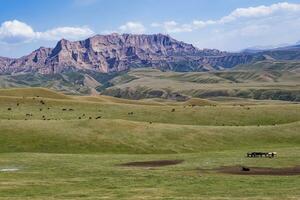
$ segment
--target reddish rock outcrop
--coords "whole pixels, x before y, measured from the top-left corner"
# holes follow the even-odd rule
[[[106,73],[126,70],[132,67],[154,67],[165,70],[184,71],[205,71],[232,67],[238,64],[243,64],[251,61],[254,58],[249,54],[235,54],[224,52],[218,50],[206,49],[201,50],[191,45],[176,40],[167,35],[159,34],[148,35],[116,34],[108,35],[97,35],[82,41],[78,41],[72,42],[64,39],[60,40],[54,48],[40,48],[28,55],[17,59],[0,58],[0,73],[6,73],[11,74],[18,73],[35,72],[43,74],[59,73],[70,70],[78,70],[83,69],[94,70]]]

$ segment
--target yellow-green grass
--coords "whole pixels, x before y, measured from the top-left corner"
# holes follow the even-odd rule
[[[19,97],[37,97],[37,96],[46,98],[61,99],[69,99],[71,98],[61,93],[55,92],[55,91],[44,88],[17,88],[15,89],[0,89],[0,96],[4,96]]]
[[[135,122],[124,120],[100,119],[102,120],[70,120],[52,121],[30,120],[26,121],[18,120],[2,120],[0,123],[1,130],[0,139],[0,152],[24,152],[67,153],[138,153],[185,153],[222,150],[242,149],[246,152],[252,149],[261,150],[268,148],[291,147],[297,146],[300,142],[299,128],[300,126],[299,122],[284,125],[270,126],[231,126],[200,126],[169,124],[155,123],[151,124],[144,122]]]
[[[0,199],[141,199],[232,199],[236,200],[263,199],[300,199],[299,189],[300,181],[299,176],[249,176],[222,174],[212,170],[204,171],[199,169],[212,169],[224,166],[240,165],[252,167],[289,167],[300,165],[300,105],[274,101],[246,101],[242,99],[210,101],[211,100],[195,99],[182,103],[176,102],[151,100],[133,101],[102,96],[84,97],[63,95],[49,90],[31,89],[1,90],[0,95]],[[185,161],[178,165],[156,168],[120,167],[122,163],[138,161],[161,160],[178,159]],[[276,151],[279,156],[274,159],[263,158],[251,159],[244,157],[247,151]],[[19,171],[2,172],[1,169],[15,169]]]
[[[33,120],[31,119],[40,120],[46,119],[53,120],[80,120],[87,119],[90,117],[94,119],[100,116],[105,119],[121,119],[134,121],[178,124],[187,125],[211,125],[215,126],[232,125],[238,126],[253,125],[271,125],[288,123],[300,120],[300,108],[299,104],[285,104],[242,106],[238,105],[234,106],[229,105],[207,106],[189,106],[180,104],[172,106],[164,105],[147,105],[115,103],[101,103],[74,100],[57,100],[33,97],[27,98],[0,97],[0,119],[11,120]],[[25,116],[29,114],[33,116]]]
[[[116,103],[125,104],[142,105],[163,105],[163,103],[160,103],[151,99],[143,100],[133,100],[117,98],[109,96],[99,95],[95,96],[73,96],[73,99],[81,101],[85,101],[101,103]]]
[[[297,73],[282,72],[251,72],[247,71],[217,72],[191,72],[187,73],[169,72],[161,72],[156,70],[150,71],[146,71],[138,70],[129,72],[130,75],[138,78],[127,83],[123,83],[115,86],[117,88],[129,88],[133,89],[139,87],[145,87],[155,89],[165,89],[167,88],[173,91],[203,90],[228,90],[239,89],[243,90],[254,89],[276,89],[274,88],[282,89],[299,90],[299,77]],[[275,73],[280,79],[273,80]],[[297,77],[293,79],[290,77],[296,73]],[[262,80],[264,77],[266,80],[262,81],[258,81],[260,76]],[[272,79],[272,80],[268,80],[268,78]]]
[[[138,99],[155,97],[168,98],[176,98],[179,100],[183,98],[192,97],[208,98],[221,96],[234,97],[239,97],[251,99],[267,99],[291,101],[299,101],[299,73],[296,71],[280,71],[276,70],[256,71],[243,71],[239,70],[235,71],[207,72],[190,72],[186,73],[172,72],[163,72],[156,70],[140,69],[131,71],[127,74],[132,77],[129,81],[122,82],[112,81],[114,84],[110,87],[106,88],[102,93],[107,95],[133,99]]]
[[[291,144],[299,143],[298,133],[300,117],[300,104],[272,104],[268,104],[243,106],[242,104],[233,105],[213,104],[213,101],[198,99],[192,99],[186,102],[169,104],[157,103],[142,101],[125,100],[108,97],[78,97],[65,95],[65,99],[57,99],[39,97],[21,97],[17,95],[9,97],[0,95],[0,113],[1,145],[0,150],[7,152],[21,151],[68,153],[96,152],[127,153],[172,153],[193,152],[242,148],[259,147],[263,144],[269,146],[273,144],[285,146]],[[52,92],[48,91],[46,97]]]
[[[174,199],[223,200],[292,200],[299,199],[300,195],[299,185],[300,181],[299,176],[248,176],[223,174],[212,171],[203,171],[198,169],[212,169],[222,166],[241,165],[245,166],[282,167],[294,166],[300,159],[300,152],[299,148],[278,148],[279,157],[275,159],[248,159],[244,157],[244,151],[237,150],[233,151],[223,151],[188,154],[165,154],[161,155],[155,154],[148,155],[104,154],[53,154],[31,153],[19,153],[1,154],[0,166],[8,168],[18,168],[20,171],[0,173],[0,199],[11,200],[36,199],[144,199],[152,200],[157,199]],[[156,168],[119,167],[119,164],[135,161],[160,160],[165,159],[181,159],[185,161],[178,165]]]

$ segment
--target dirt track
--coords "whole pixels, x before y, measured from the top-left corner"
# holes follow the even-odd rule
[[[266,175],[285,176],[296,175],[300,175],[300,166],[297,166],[289,168],[270,168],[256,167],[252,167],[232,166],[227,166],[229,167],[224,167],[216,169],[218,172],[230,174],[247,175]]]
[[[136,167],[159,167],[173,165],[179,164],[183,162],[183,160],[158,160],[154,161],[149,161],[135,162],[131,162],[122,164],[119,166]]]

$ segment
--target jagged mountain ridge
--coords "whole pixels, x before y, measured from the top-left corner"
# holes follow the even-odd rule
[[[245,53],[230,53],[212,49],[205,49],[201,50],[191,45],[176,40],[167,35],[159,34],[148,35],[118,34],[112,34],[108,35],[97,35],[85,40],[72,42],[64,39],[60,40],[54,48],[46,48],[42,47],[34,51],[28,55],[17,59],[13,59],[0,57],[0,74],[30,73],[53,74],[71,70],[93,70],[105,73],[125,71],[133,67],[154,67],[162,70],[183,71],[208,71],[217,69],[230,68],[240,64],[250,63],[254,58],[253,55]]]

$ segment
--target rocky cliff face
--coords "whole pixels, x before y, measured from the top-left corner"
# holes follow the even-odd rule
[[[205,71],[217,69],[229,68],[239,64],[249,63],[254,57],[249,54],[235,54],[209,49],[200,50],[193,46],[176,40],[166,35],[158,34],[150,35],[112,34],[110,35],[97,35],[82,41],[73,42],[63,39],[57,43],[53,49],[49,48],[40,48],[28,55],[17,59],[0,58],[0,73],[7,73],[11,74],[15,73],[34,72],[44,74],[59,73],[70,70],[78,70],[83,69],[94,70],[105,73],[123,71],[133,67],[154,67],[165,70],[184,71]]]
[[[4,57],[0,57],[0,73],[3,73],[7,67],[12,61],[13,59],[6,58]]]

